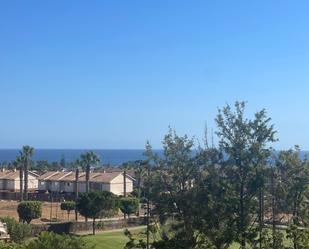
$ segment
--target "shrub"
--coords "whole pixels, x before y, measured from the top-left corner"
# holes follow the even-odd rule
[[[62,202],[60,207],[62,211],[63,210],[67,211],[68,216],[68,220],[69,220],[69,216],[71,211],[75,210],[75,207],[76,205],[74,201],[65,201],[67,202]]]
[[[6,223],[7,227],[8,234],[10,235],[11,241],[19,243],[28,238],[31,236],[31,228],[29,224],[25,224],[17,222],[14,218],[8,217],[4,217],[6,218],[0,218],[1,222]]]
[[[32,240],[28,243],[17,244],[13,243],[0,243],[0,249],[56,249],[93,249],[93,247],[87,245],[85,241],[79,237],[66,235],[60,235],[50,232],[44,232],[40,234],[38,238]]]
[[[132,214],[137,212],[139,207],[139,200],[137,198],[131,197],[125,197],[127,198],[122,198],[120,201],[120,210],[121,210],[123,214],[128,215],[128,217]]]
[[[26,249],[79,249],[90,249],[91,247],[87,245],[85,241],[80,238],[75,236],[63,235],[56,234],[52,232],[42,232],[37,239],[30,241],[28,245],[27,244]]]
[[[36,219],[41,217],[42,213],[42,206],[41,202],[37,201],[25,201],[18,204],[17,210],[20,220],[24,222],[30,223],[32,219]]]
[[[8,243],[0,242],[0,249],[26,249],[26,246],[21,244],[12,243]]]

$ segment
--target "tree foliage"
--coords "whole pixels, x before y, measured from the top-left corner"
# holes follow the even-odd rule
[[[68,220],[69,218],[70,212],[74,210],[75,210],[76,206],[76,203],[73,201],[64,201],[66,202],[62,202],[60,206],[61,210],[67,211],[68,216]]]
[[[115,197],[111,192],[103,191],[90,191],[92,192],[80,194],[77,200],[76,207],[77,210],[82,216],[93,219],[93,234],[95,234],[95,219],[104,217],[113,210],[117,209],[118,205],[117,206],[117,201]]]
[[[20,203],[19,202],[17,209],[18,214],[21,221],[26,222],[29,224],[33,219],[37,219],[41,217],[42,215],[42,203],[38,201],[24,201]]]
[[[56,249],[54,248],[61,249],[93,249],[93,247],[88,245],[87,244],[82,238],[74,236],[66,235],[61,235],[50,232],[43,232],[36,238],[31,240],[27,243],[18,244],[12,243],[0,243],[0,249]]]
[[[80,159],[80,163],[86,172],[86,192],[89,192],[90,188],[89,187],[90,171],[91,167],[96,166],[99,162],[100,164],[100,159],[98,155],[96,153],[92,151],[89,151],[82,154],[81,153]]]
[[[132,197],[125,197],[120,199],[119,207],[123,214],[127,215],[128,217],[132,214],[137,213],[137,212],[139,208],[139,199]]]

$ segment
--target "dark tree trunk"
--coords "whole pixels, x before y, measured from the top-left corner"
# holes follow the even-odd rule
[[[24,177],[23,177],[24,175],[23,170],[23,166],[21,163],[19,168],[20,178],[20,201],[23,201],[23,193],[24,195],[23,190],[23,181]]]
[[[86,191],[88,194],[89,190],[89,185],[90,171],[90,165],[87,165],[86,168]]]
[[[126,170],[124,170],[123,175],[123,180],[124,184],[123,188],[124,192],[124,196],[125,198],[127,194],[126,183],[126,177],[127,173],[126,175]]]
[[[275,190],[274,173],[274,169],[272,169],[271,174],[271,196],[272,214],[272,233],[273,243],[273,247],[275,246],[275,242],[276,224],[276,209],[275,204],[276,206],[275,199]]]
[[[79,191],[78,181],[79,179],[79,170],[77,167],[75,174],[75,203],[77,202]],[[78,214],[76,208],[75,209],[75,219],[77,222],[78,218]]]
[[[123,175],[123,194],[125,198],[127,194],[126,191],[127,193],[126,186],[126,170],[124,170]],[[124,212],[124,219],[126,219],[126,215]]]
[[[148,164],[147,176],[148,180],[147,189],[147,216],[146,223],[147,227],[146,242],[146,249],[149,249],[149,245],[150,239],[149,241],[150,235],[150,199],[149,201],[150,189],[149,183],[150,177],[150,168]]]
[[[93,225],[92,223],[93,229],[93,235],[95,235],[95,218],[93,218]]]
[[[24,172],[24,181],[25,179],[24,184],[24,200],[26,200],[27,202],[28,198],[28,169],[29,165],[27,164],[29,164],[28,159],[25,159]]]
[[[90,172],[90,165],[87,165],[86,168],[86,193],[89,193],[89,186]],[[86,223],[88,220],[88,219],[86,216],[85,219]]]
[[[259,192],[259,245],[260,249],[262,249],[263,238],[263,234],[264,220],[264,192],[262,187],[260,187]]]
[[[138,194],[138,199],[140,202],[141,196],[141,181],[139,178],[138,182],[138,186],[137,188]],[[141,216],[140,215],[140,204],[138,207],[137,213],[137,217]]]
[[[244,186],[243,182],[241,182],[240,193],[240,223],[241,239],[240,243],[241,247],[239,248],[244,249],[245,249],[246,243],[245,225],[244,222],[245,217],[244,216]]]

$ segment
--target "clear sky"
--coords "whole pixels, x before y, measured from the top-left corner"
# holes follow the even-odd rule
[[[24,1],[2,0],[0,7],[0,148],[18,148],[24,144],[29,144],[37,148],[144,148],[147,138],[157,149],[169,125],[180,133],[201,138],[206,121],[209,128],[215,128],[213,120],[219,107],[237,100],[248,100],[248,113],[252,113],[262,108],[266,108],[274,123],[280,140],[275,147],[282,149],[298,144],[304,149],[309,149],[309,1],[288,1],[278,0],[250,1],[246,0],[206,1],[157,0],[153,1],[116,0],[104,1],[54,1]]]

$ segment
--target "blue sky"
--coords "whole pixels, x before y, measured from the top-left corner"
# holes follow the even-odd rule
[[[169,125],[180,133],[201,138],[207,121],[209,129],[216,128],[213,121],[219,107],[237,100],[248,101],[248,114],[265,107],[274,122],[280,141],[274,146],[280,150],[298,144],[304,149],[309,149],[308,129],[309,125],[309,1],[229,1],[165,1],[75,1],[21,1],[7,0],[0,2],[0,148],[18,148],[25,143],[38,148],[143,148],[147,139],[158,149]]]

